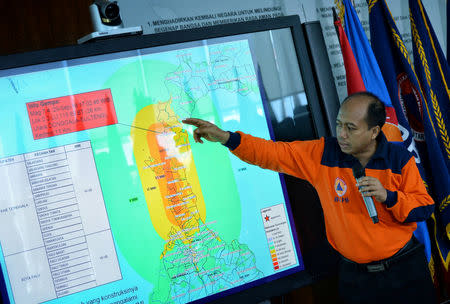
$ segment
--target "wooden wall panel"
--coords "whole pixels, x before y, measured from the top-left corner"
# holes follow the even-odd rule
[[[92,4],[92,0],[77,0],[73,1],[61,0],[46,0],[42,1],[30,0],[11,1],[7,0],[0,0],[0,9],[2,16],[0,23],[0,55],[43,49],[75,44],[78,39],[92,31],[92,27],[89,14],[89,5]]]

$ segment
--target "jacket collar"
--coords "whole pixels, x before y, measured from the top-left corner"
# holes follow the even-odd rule
[[[383,132],[381,130],[380,133],[376,140],[377,140],[377,147],[375,152],[371,159],[378,159],[376,158],[387,159],[388,157],[388,142]]]
[[[380,133],[376,139],[377,141],[377,147],[375,152],[369,161],[368,165],[375,159],[387,159],[388,157],[388,142],[383,132],[381,130]],[[355,157],[349,154],[345,154],[344,152],[340,151],[343,156],[344,161],[348,161],[352,163],[356,162],[357,160]]]

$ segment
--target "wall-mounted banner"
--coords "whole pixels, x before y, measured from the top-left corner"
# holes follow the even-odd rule
[[[335,0],[250,0],[246,1],[236,0],[223,1],[215,0],[208,1],[198,0],[185,1],[179,0],[141,0],[129,1],[119,0],[118,3],[121,9],[121,15],[126,27],[142,25],[145,34],[165,32],[216,25],[277,17],[287,15],[299,15],[302,22],[316,21],[320,20],[336,87],[341,101],[347,94],[345,72],[341,53],[334,27],[331,8],[335,6]],[[446,43],[444,38],[446,34],[446,0],[422,0],[442,48],[446,49]],[[408,1],[386,0],[409,53],[412,52]],[[354,6],[370,41],[368,11],[366,0],[353,0]]]
[[[142,25],[144,34],[172,31],[216,25],[228,23],[233,23],[277,17],[287,15],[299,15],[303,23],[313,17],[315,20],[315,4],[313,1],[285,0],[251,0],[245,1],[237,0],[221,1],[215,0],[211,1],[195,0],[188,1],[174,0],[137,0],[133,1],[118,1],[121,10],[121,14],[125,27]]]

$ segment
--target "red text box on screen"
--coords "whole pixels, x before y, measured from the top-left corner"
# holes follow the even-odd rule
[[[100,127],[118,123],[110,88],[101,90],[66,96],[31,102],[26,104],[34,140]]]

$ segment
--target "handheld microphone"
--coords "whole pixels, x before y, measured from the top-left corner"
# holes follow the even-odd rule
[[[372,197],[367,197],[363,195],[362,196],[367,210],[369,215],[371,218],[374,224],[379,222],[377,213]],[[358,183],[361,178],[365,176],[365,170],[362,166],[359,161],[352,167],[353,174]]]

